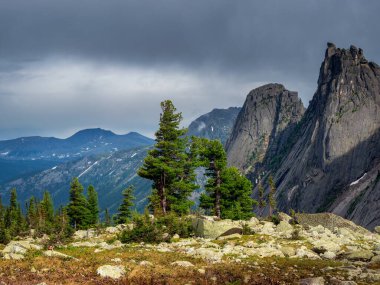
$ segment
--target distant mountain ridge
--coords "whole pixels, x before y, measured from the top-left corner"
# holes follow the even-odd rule
[[[125,149],[132,148],[144,145],[151,145],[155,141],[135,132],[129,133],[125,135],[118,135],[110,131],[105,130],[98,128],[93,129],[88,129],[79,131],[67,139],[60,139],[52,137],[38,137],[40,136],[25,137],[4,141],[0,141],[0,159],[41,160],[46,160],[65,161],[89,155],[107,152],[112,152],[121,149]]]

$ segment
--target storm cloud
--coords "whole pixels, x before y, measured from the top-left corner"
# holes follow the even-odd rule
[[[0,1],[0,139],[31,135],[67,136],[80,129],[92,127],[102,127],[120,133],[135,131],[151,136],[157,127],[160,101],[170,98],[185,117],[185,126],[194,118],[213,109],[242,105],[249,90],[269,82],[283,83],[288,89],[297,91],[306,106],[315,91],[320,63],[323,59],[326,42],[331,41],[341,48],[353,44],[364,49],[365,58],[380,63],[380,54],[378,49],[380,29],[377,18],[380,7],[379,1],[300,0],[280,1],[227,1],[222,0],[196,1],[152,0],[148,1],[84,0],[80,1],[28,0]]]

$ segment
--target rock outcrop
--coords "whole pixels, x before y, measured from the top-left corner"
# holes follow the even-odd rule
[[[285,151],[279,158],[281,162],[278,169],[273,169],[277,183],[277,196],[280,209],[287,210],[291,208],[303,211],[312,212],[330,211],[349,218],[370,229],[380,223],[380,208],[377,202],[380,198],[380,147],[379,143],[380,135],[380,67],[364,58],[363,51],[353,46],[348,49],[340,49],[329,43],[320,71],[317,90],[298,128],[294,130],[286,144]]]
[[[226,145],[229,164],[237,167],[247,173],[257,171],[260,165],[265,164],[268,157],[273,157],[282,150],[285,141],[288,139],[289,135],[303,115],[304,111],[304,107],[296,92],[286,90],[284,86],[280,84],[269,84],[253,90],[249,93],[242,109],[239,114],[230,137]]]

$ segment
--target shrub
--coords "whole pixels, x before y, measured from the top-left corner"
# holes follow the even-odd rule
[[[280,222],[281,221],[278,215],[272,215],[270,218],[271,222],[272,222],[276,225],[278,225]]]
[[[179,236],[184,238],[189,237],[193,235],[193,230],[190,218],[183,217],[179,217],[172,213],[153,219],[149,215],[148,213],[142,214],[144,215],[135,214],[132,221],[133,223],[133,228],[124,230],[120,235],[119,238],[123,243],[135,242],[139,242],[158,243],[165,241],[169,241],[174,234],[178,234]]]
[[[251,229],[251,228],[247,223],[243,223],[242,226],[242,235],[251,235],[255,234],[255,231]]]

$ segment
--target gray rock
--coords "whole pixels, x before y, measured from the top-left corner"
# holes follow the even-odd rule
[[[197,236],[211,239],[215,239],[230,230],[235,228],[240,228],[240,232],[242,228],[240,221],[222,220],[218,221],[205,217],[197,217],[193,219],[192,223],[195,233]]]
[[[275,155],[281,152],[283,143],[287,139],[296,122],[300,120],[304,112],[304,107],[296,92],[287,91],[284,86],[280,84],[268,84],[253,90],[249,93],[243,107],[238,116],[232,132],[226,144],[227,155],[229,164],[233,165],[246,172],[252,172],[256,170],[256,164],[263,162],[268,151]],[[286,127],[293,126],[290,128]]]
[[[125,275],[126,271],[125,272],[125,267],[120,265],[114,266],[116,265],[104,265],[97,268],[97,274],[101,276],[102,277],[107,277],[113,279],[119,279],[123,276]]]
[[[229,163],[247,171],[259,169],[264,182],[268,172],[274,173],[274,179],[277,183],[278,203],[279,210],[295,209],[301,212],[332,212],[347,217],[371,230],[380,222],[380,208],[378,204],[380,197],[380,184],[377,179],[380,168],[378,157],[380,157],[380,106],[380,69],[378,65],[366,61],[362,51],[356,48],[342,49],[329,45],[320,69],[317,89],[303,117],[299,104],[295,103],[296,96],[283,96],[281,102],[289,103],[290,114],[286,113],[287,108],[280,107],[272,97],[279,98],[284,87],[273,85],[267,85],[254,90],[249,95],[242,110],[239,115],[227,146]],[[258,173],[254,171],[250,176],[254,182],[259,178]],[[289,118],[279,125],[277,118]],[[286,139],[281,140],[281,135],[285,135]],[[293,128],[298,123],[297,128]]]
[[[379,255],[372,257],[371,262],[372,263],[380,264],[380,255]]]
[[[52,250],[48,250],[43,252],[43,255],[47,257],[56,257],[66,259],[76,259],[73,257],[68,255]]]
[[[323,277],[318,277],[314,278],[308,278],[300,280],[300,285],[324,285],[325,283],[325,281]]]
[[[187,261],[176,261],[170,264],[173,266],[186,267],[194,267],[194,266],[191,262]]]
[[[285,257],[291,257],[296,255],[296,251],[293,247],[285,246],[284,247],[280,247],[282,248],[280,249],[282,253],[283,253]]]
[[[373,251],[365,250],[357,250],[359,251],[355,251],[348,253],[349,254],[345,257],[349,260],[356,261],[367,261],[371,260],[371,258],[375,255],[371,252]]]
[[[380,234],[380,226],[376,226],[374,229],[375,232],[379,234]]]

